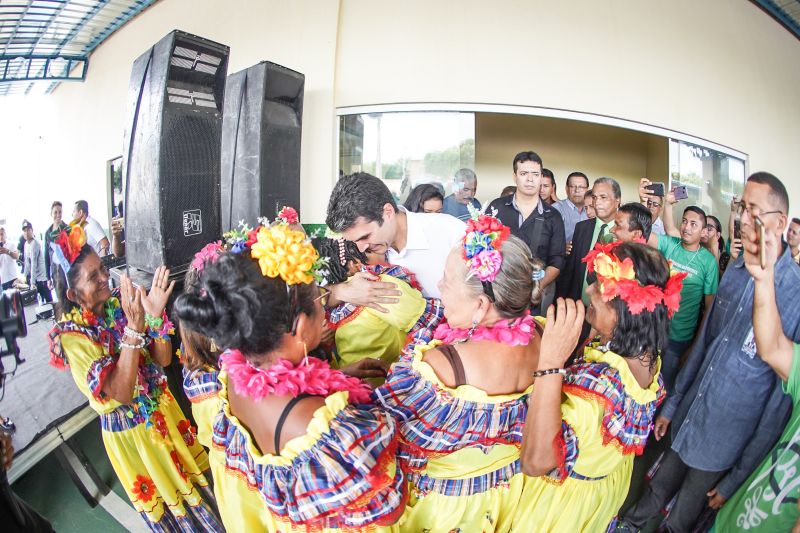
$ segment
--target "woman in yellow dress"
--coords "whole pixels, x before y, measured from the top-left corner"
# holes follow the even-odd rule
[[[662,255],[644,245],[612,243],[598,246],[585,258],[588,273],[597,275],[597,281],[586,290],[592,300],[585,317],[599,336],[599,342],[586,347],[576,363],[564,369],[565,363],[575,348],[584,320],[583,303],[560,299],[548,311],[534,387],[525,427],[521,458],[523,471],[528,475],[513,525],[514,530],[550,532],[578,531],[605,532],[627,496],[635,454],[641,454],[653,426],[655,410],[664,397],[659,354],[667,345],[669,318],[678,307],[683,274],[670,274],[669,265]]]
[[[239,531],[391,531],[405,504],[406,492],[403,474],[395,465],[397,438],[394,423],[369,401],[369,388],[360,381],[305,355],[319,344],[324,320],[323,297],[313,279],[319,268],[318,255],[303,234],[280,222],[250,232],[246,246],[235,242],[231,252],[222,254],[213,264],[206,263],[200,282],[176,299],[175,310],[182,323],[210,338],[226,349],[220,358],[222,371],[219,376],[221,409],[214,423],[212,439],[213,454],[220,453],[220,463],[211,461],[219,496],[217,502],[224,517],[240,511],[254,492],[262,499],[262,513],[258,523],[241,523]]]
[[[520,501],[524,478],[520,470],[519,455],[523,426],[539,353],[539,336],[529,310],[540,298],[539,282],[544,273],[538,261],[534,264],[529,248],[494,217],[472,215],[463,244],[451,251],[439,286],[448,324],[439,326],[433,342],[416,346],[392,366],[385,384],[375,390],[375,397],[384,410],[397,420],[401,437],[398,459],[410,482],[411,493],[407,510],[399,522],[401,532],[509,532],[513,515]]]
[[[400,294],[394,303],[386,303],[382,306],[389,312],[383,312],[367,307],[343,303],[327,311],[327,326],[335,331],[335,348],[332,366],[342,368],[368,357],[381,360],[387,367],[396,361],[403,348],[410,342],[428,342],[443,316],[443,309],[439,298],[424,298],[414,275],[401,266],[386,264],[366,265],[367,258],[353,242],[322,237],[311,240],[320,256],[328,260],[323,275],[327,285],[343,283],[356,272],[365,270],[379,277],[381,281],[393,283]]]
[[[134,507],[153,531],[222,531],[222,527],[202,497],[212,501],[203,472],[208,466],[207,454],[195,440],[193,431],[169,390],[162,367],[169,364],[172,354],[169,332],[171,326],[163,311],[174,284],[168,281],[169,271],[163,267],[157,268],[149,294],[134,288],[130,280],[124,277],[121,282],[121,299],[108,288],[108,274],[99,257],[85,241],[82,229],[75,227],[60,234],[52,248],[57,265],[56,282],[61,310],[61,319],[51,333],[51,364],[63,368],[68,365],[76,383],[100,418],[103,441],[111,463]]]

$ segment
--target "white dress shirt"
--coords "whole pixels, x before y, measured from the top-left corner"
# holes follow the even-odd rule
[[[447,257],[450,251],[465,236],[466,224],[462,221],[450,215],[439,213],[414,213],[398,207],[406,213],[407,221],[407,232],[406,245],[403,250],[397,251],[392,248],[388,249],[387,258],[389,263],[402,266],[414,273],[423,290],[423,296],[431,298],[440,298],[438,283],[443,276]]]

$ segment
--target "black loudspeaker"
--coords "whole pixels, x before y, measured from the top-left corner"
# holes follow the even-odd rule
[[[127,266],[151,273],[161,264],[165,264],[175,273],[185,270],[196,252],[206,244],[221,237],[220,200],[220,147],[222,127],[222,112],[229,50],[227,46],[176,30],[163,38],[134,62],[130,81],[122,168],[125,182],[125,229]]]
[[[257,224],[257,218],[263,215],[272,220],[283,205],[300,209],[300,161],[302,113],[304,89],[304,75],[274,63],[263,62],[231,75],[227,79],[224,110],[221,166],[222,194],[222,223],[224,231],[234,228],[243,220],[252,227]]]

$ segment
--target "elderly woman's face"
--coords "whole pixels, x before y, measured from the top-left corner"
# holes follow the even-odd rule
[[[468,328],[472,327],[473,314],[479,304],[479,300],[471,291],[465,281],[467,270],[461,254],[461,247],[455,247],[448,256],[443,276],[438,284],[441,294],[441,300],[444,307],[444,315],[452,328]]]
[[[108,283],[109,279],[109,275],[108,271],[96,253],[92,252],[84,259],[80,265],[80,272],[74,286],[68,294],[70,299],[84,308],[95,311],[105,303],[111,296],[111,291]]]
[[[600,335],[604,341],[610,340],[617,322],[617,314],[615,309],[610,303],[603,301],[598,282],[590,284],[587,290],[587,294],[590,298],[590,304],[586,311],[586,320]]]

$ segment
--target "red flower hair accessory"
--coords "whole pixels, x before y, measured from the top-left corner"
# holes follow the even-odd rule
[[[670,318],[678,311],[680,303],[680,293],[686,273],[682,272],[671,271],[670,277],[664,289],[652,284],[643,286],[637,280],[633,262],[629,257],[622,260],[614,253],[614,249],[622,243],[618,241],[607,244],[597,243],[594,248],[581,260],[587,264],[587,272],[596,274],[602,299],[607,302],[617,297],[625,301],[631,314],[637,315],[646,310],[652,313],[658,304],[663,302],[667,309]]]
[[[59,247],[70,265],[72,265],[80,253],[81,249],[87,242],[86,236],[82,228],[76,225],[61,231],[55,242]]]

